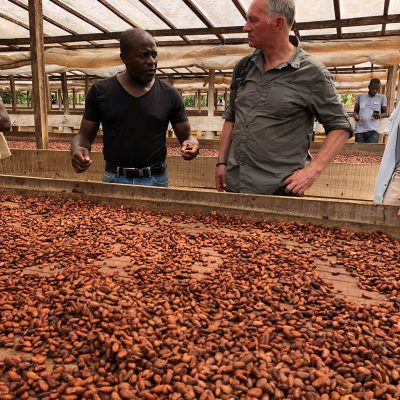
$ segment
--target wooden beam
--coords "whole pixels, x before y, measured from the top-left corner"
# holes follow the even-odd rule
[[[32,101],[34,108],[35,131],[37,148],[42,149],[46,149],[48,146],[48,129],[47,118],[46,95],[46,79],[45,72],[44,55],[42,5],[42,0],[28,0],[29,14],[30,35],[31,47],[32,84]]]
[[[232,0],[233,3],[238,10],[240,14],[241,14],[245,21],[247,20],[247,14],[245,10],[239,0]]]
[[[198,111],[201,112],[202,105],[201,104],[201,91],[199,88],[197,91],[197,97],[198,105],[197,103]]]
[[[386,16],[388,15],[388,12],[389,8],[390,0],[385,0],[384,7],[383,15]],[[386,30],[386,23],[383,23],[382,26],[382,34],[385,34]]]
[[[13,75],[10,75],[9,78],[11,95],[12,105],[12,111],[13,113],[17,113],[17,98],[15,86],[15,79]]]
[[[76,34],[78,33],[52,19],[44,15],[43,16],[43,20],[44,20],[65,31],[70,33],[71,34]],[[18,6],[22,8],[27,11],[29,11],[27,5],[18,0],[9,0],[9,1]]]
[[[98,0],[102,5],[109,9],[112,13],[116,15],[125,22],[133,28],[138,28],[138,25],[135,23],[123,13],[112,5],[106,0]]]
[[[214,94],[215,90],[215,70],[210,68],[209,72],[209,76],[208,95],[208,116],[214,116],[215,106],[215,98]]]
[[[64,113],[64,115],[66,115],[70,114],[69,102],[68,93],[68,89],[66,73],[64,72],[62,73],[61,74],[61,80],[62,94]]]
[[[183,0],[183,1],[196,16],[209,28],[213,28],[214,27],[212,23],[211,22],[191,0]],[[220,34],[216,34],[216,35],[220,41],[225,42],[225,38],[221,35]]]
[[[159,12],[157,8],[155,7],[150,3],[146,0],[138,0],[147,8],[162,21],[168,26],[172,29],[177,29],[175,25],[170,22],[163,14]],[[185,43],[189,43],[189,39],[184,35],[180,35],[182,39],[183,39]]]
[[[100,31],[104,33],[109,32],[108,30],[103,27],[92,20],[86,17],[72,8],[65,4],[59,0],[50,0],[50,1],[66,11],[70,13],[94,27]]]
[[[394,66],[390,66],[388,69],[388,75],[386,88],[387,106],[388,111],[389,115],[393,110],[394,108],[394,104],[396,96],[396,89],[397,83],[398,69],[399,65],[398,64]]]
[[[302,30],[320,29],[370,25],[377,25],[385,23],[397,23],[400,19],[400,14],[392,14],[394,15],[355,18],[345,19],[340,20],[316,21],[300,23],[296,23],[293,29]],[[225,27],[216,27],[210,26],[205,28],[170,29],[152,30],[146,30],[154,36],[171,36],[194,35],[206,35],[213,34],[217,35],[220,40],[227,42],[221,35],[231,33],[243,33],[243,26]],[[120,36],[122,32],[106,32],[102,33],[95,33],[75,35],[54,36],[45,38],[45,44],[68,42],[92,41],[113,40],[119,40]],[[0,39],[0,45],[25,45],[29,44],[29,40],[25,38],[15,38],[13,39]],[[362,32],[353,34],[346,34],[346,37],[372,37],[383,36],[374,32]],[[332,39],[336,39],[338,35],[317,35],[313,36],[306,36],[306,40],[312,40],[308,38]],[[400,35],[400,30],[386,31],[385,36],[392,35]],[[240,39],[242,43],[245,39]],[[59,0],[50,0],[54,2]],[[165,45],[163,42],[159,45]],[[191,44],[195,42],[190,41]]]
[[[74,87],[72,90],[72,108],[75,109],[76,107],[76,90]]]
[[[340,21],[341,20],[340,7],[340,0],[333,0],[334,5],[335,19],[336,21]],[[337,37],[340,38],[342,33],[341,26],[337,26]]]

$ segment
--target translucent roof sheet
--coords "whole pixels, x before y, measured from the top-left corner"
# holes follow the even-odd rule
[[[55,36],[72,34],[76,35],[115,32],[119,32],[134,26],[149,30],[157,30],[236,27],[241,28],[245,21],[243,15],[251,4],[251,0],[239,0],[235,3],[231,0],[104,0],[42,0],[44,20],[44,36]],[[301,38],[306,41],[307,36],[319,36],[324,39],[323,35],[340,35],[340,31],[358,35],[368,32],[383,32],[385,0],[370,0],[366,3],[359,0],[339,0],[339,13],[335,14],[335,0],[296,0],[296,23],[301,24]],[[28,0],[1,0],[0,19],[0,39],[29,38]],[[389,0],[387,16],[392,18],[387,23],[386,30],[399,30],[396,24],[400,19],[400,0]],[[246,38],[238,32],[231,32],[217,36],[210,32],[202,32],[201,40],[216,40]],[[360,24],[353,28],[356,23],[350,23],[350,27],[345,27],[349,22],[341,26],[341,20],[353,18],[371,18],[375,19],[367,25],[377,25],[373,28]],[[196,33],[191,32],[186,35],[191,40],[200,40]],[[170,40],[182,40],[181,36],[166,33]],[[319,21],[318,29],[311,25],[305,28],[304,24],[311,24]],[[324,22],[331,25],[323,27]],[[332,28],[332,23],[338,26]]]

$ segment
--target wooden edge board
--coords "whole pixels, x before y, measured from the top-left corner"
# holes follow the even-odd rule
[[[237,215],[252,219],[289,220],[308,223],[319,224],[325,226],[343,228],[355,231],[380,231],[390,235],[395,238],[400,239],[400,218],[397,214],[400,207],[377,205],[363,202],[351,201],[255,195],[230,193],[221,193],[206,190],[168,189],[149,187],[114,184],[108,184],[99,182],[27,177],[19,176],[0,175],[0,193],[15,195],[44,195],[61,196],[86,199],[110,205],[122,205],[143,208],[155,211],[170,212],[206,213],[214,211],[232,215]]]

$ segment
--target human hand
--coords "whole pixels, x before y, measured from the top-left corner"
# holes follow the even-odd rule
[[[286,179],[283,183],[284,189],[286,193],[290,193],[296,196],[303,196],[305,191],[311,187],[314,183],[320,174],[313,166],[312,163],[301,169],[296,171]]]
[[[373,118],[376,119],[380,119],[381,117],[381,115],[379,111],[374,111],[372,115]]]
[[[71,162],[74,169],[76,173],[81,173],[85,171],[89,168],[92,163],[92,161],[90,158],[90,153],[88,149],[83,147],[77,147],[72,149],[71,152]]]
[[[226,176],[226,165],[224,164],[220,164],[216,166],[215,179],[217,192],[218,191],[220,192],[227,191]]]
[[[182,143],[180,151],[182,156],[185,160],[191,160],[195,158],[199,153],[199,143],[188,140],[186,140]]]

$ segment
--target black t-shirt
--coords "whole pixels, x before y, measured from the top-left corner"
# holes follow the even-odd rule
[[[129,94],[121,85],[115,76],[97,82],[89,89],[86,99],[84,118],[91,121],[100,122],[103,128],[103,140],[104,144],[103,153],[106,161],[117,166],[139,168],[157,165],[165,161],[166,154],[166,131],[169,123],[180,123],[188,120],[181,95],[176,89],[169,85],[156,79],[153,86],[147,93],[140,97],[135,97]]]

